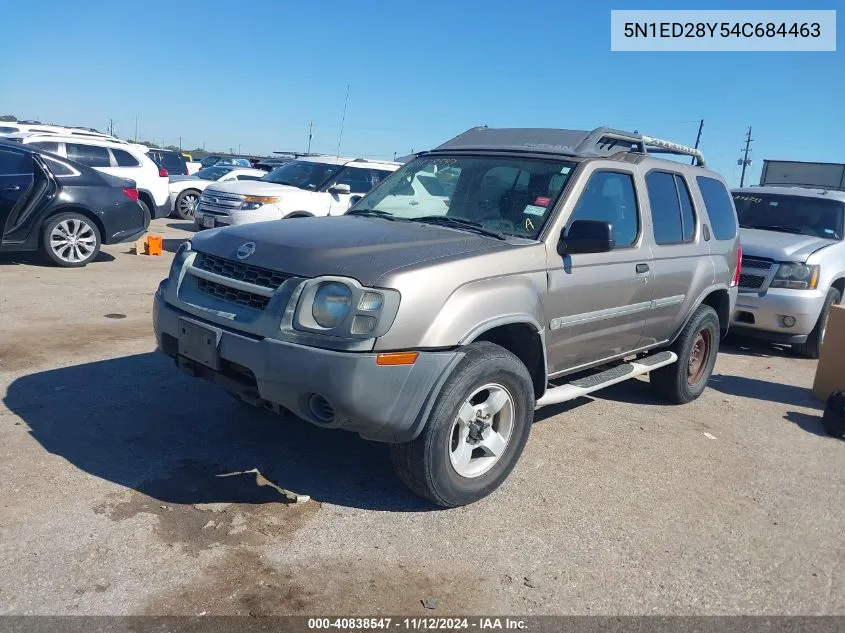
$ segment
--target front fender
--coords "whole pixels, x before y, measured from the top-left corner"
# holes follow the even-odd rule
[[[542,298],[546,288],[546,275],[542,271],[512,276],[491,278],[468,283],[456,289],[450,296],[422,336],[419,347],[428,348],[450,347],[468,343],[494,327],[511,323],[526,323],[539,332],[544,331]]]

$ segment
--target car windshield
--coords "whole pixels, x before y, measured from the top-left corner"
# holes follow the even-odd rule
[[[202,169],[197,172],[193,175],[200,179],[216,181],[234,168],[231,167],[219,167],[215,166]]]
[[[341,165],[316,162],[312,161],[292,161],[274,169],[259,180],[278,184],[287,185],[313,191],[342,169]]]
[[[842,201],[817,197],[749,192],[734,192],[733,197],[741,227],[776,231],[832,239],[843,239],[843,220],[845,220],[845,205]]]
[[[431,156],[419,158],[407,164],[387,178],[350,210],[348,214],[371,214],[387,218],[456,224],[475,225],[491,231],[536,240],[550,216],[559,197],[575,166],[573,162],[560,160],[508,157]]]

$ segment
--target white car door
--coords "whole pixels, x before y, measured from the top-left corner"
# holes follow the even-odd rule
[[[329,196],[330,207],[328,211],[329,215],[341,215],[349,209],[352,195],[362,196],[369,192],[379,181],[389,173],[385,171],[358,167],[346,167],[336,176],[326,190]],[[349,187],[349,193],[332,192],[332,188],[336,185],[345,185]]]

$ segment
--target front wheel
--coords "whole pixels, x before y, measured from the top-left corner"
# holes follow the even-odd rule
[[[95,223],[89,218],[79,213],[71,212],[59,214],[49,219],[42,229],[41,244],[41,251],[47,260],[58,266],[68,268],[82,267],[94,260],[100,251],[101,241],[100,233]]]
[[[665,399],[676,404],[685,404],[699,397],[704,390],[713,370],[715,364],[720,342],[720,325],[718,317],[714,309],[707,305],[702,305],[696,310],[671,348],[678,356],[678,362],[653,371],[650,375],[650,382],[656,394]]]
[[[453,507],[473,503],[492,493],[508,476],[521,454],[530,433],[535,402],[531,378],[524,364],[510,352],[492,343],[480,342],[467,347],[465,356],[446,383],[437,399],[422,433],[413,442],[391,445],[391,459],[397,475],[414,492],[440,506]]]
[[[832,287],[828,293],[819,317],[815,325],[806,342],[802,344],[795,345],[793,349],[799,353],[810,358],[818,359],[820,355],[822,345],[826,331],[828,317],[833,305],[838,305],[841,300],[841,295],[838,289]]]

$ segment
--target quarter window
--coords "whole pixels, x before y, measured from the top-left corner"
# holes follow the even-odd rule
[[[108,167],[111,165],[109,152],[108,148],[97,146],[70,143],[66,143],[67,158],[91,167]]]
[[[119,167],[138,167],[141,165],[139,161],[127,151],[113,148],[111,150],[116,162]]]
[[[612,171],[596,171],[590,178],[568,222],[567,229],[576,220],[591,220],[610,222],[617,248],[629,247],[635,243],[639,234],[639,216],[633,179],[630,174]]]
[[[737,231],[736,213],[732,199],[722,182],[711,177],[697,176],[697,181],[711,225],[713,236],[718,240],[729,240],[736,237]]]

